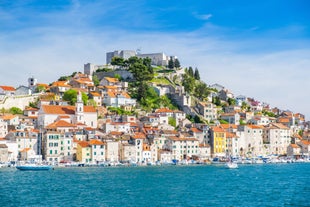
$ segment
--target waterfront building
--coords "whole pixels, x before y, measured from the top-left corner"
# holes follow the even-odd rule
[[[240,149],[239,138],[236,133],[232,132],[227,132],[226,135],[226,147],[227,147],[226,151],[227,155],[235,157],[238,157],[240,155],[240,151],[239,151]]]
[[[253,157],[266,154],[266,148],[263,142],[263,134],[264,126],[258,125],[253,125],[247,124],[249,125],[239,125],[237,134],[239,137],[239,144],[240,148],[239,149],[240,155],[248,157]]]
[[[153,158],[152,160],[151,146],[146,143],[143,143],[142,159],[142,162],[146,164],[149,163],[154,162]]]
[[[299,145],[295,144],[290,144],[287,148],[287,156],[297,158],[295,157],[299,157],[301,154],[301,147]]]
[[[125,143],[121,143],[120,150],[120,161],[129,162],[135,162],[136,158],[136,146],[133,144]]]
[[[291,133],[289,128],[280,123],[271,123],[265,127],[264,132],[264,144],[267,148],[270,154],[274,154],[283,155],[287,153],[287,148],[291,143]]]
[[[308,140],[302,140],[296,144],[301,148],[301,155],[303,156],[310,157],[310,141]]]
[[[57,163],[63,160],[63,155],[64,155],[62,151],[63,147],[62,148],[63,138],[63,133],[55,131],[47,131],[43,139],[43,147],[44,145],[43,151],[44,159],[52,163]]]
[[[146,137],[144,133],[138,132],[134,133],[136,134],[130,136],[130,138],[129,143],[134,145],[135,147],[135,153],[136,153],[134,158],[136,159],[134,161],[137,163],[141,163],[143,160],[143,143],[145,143],[145,141]]]
[[[211,157],[211,148],[209,144],[206,144],[202,143],[198,145],[200,146],[199,147],[198,156],[201,161],[205,160],[209,160]]]
[[[28,131],[16,130],[15,133],[16,142],[18,147],[18,151],[21,152],[25,152],[24,154],[25,156],[25,153],[29,155],[29,154],[34,155],[39,154],[40,148],[40,146],[38,146],[38,142],[39,134],[38,130],[30,130]],[[30,158],[28,155],[26,158]],[[24,156],[23,158],[25,158]]]
[[[198,156],[199,152],[199,143],[198,139],[191,137],[183,137],[169,136],[167,142],[167,146],[168,150],[172,152],[172,158],[179,161],[185,159],[193,158],[193,156]]]
[[[222,127],[218,126],[214,126],[210,128],[209,133],[210,137],[210,141],[211,151],[212,157],[222,157],[226,156],[226,132]]]
[[[77,161],[78,161],[82,163],[90,163],[92,161],[91,156],[92,155],[91,151],[91,147],[87,141],[80,141],[77,143],[76,156]]]
[[[204,137],[203,131],[197,128],[193,127],[189,130],[190,135],[199,140],[199,143],[204,143],[205,140]]]
[[[0,163],[7,163],[9,161],[9,157],[8,146],[5,144],[0,144]]]
[[[104,143],[100,140],[96,139],[93,139],[89,141],[89,144],[91,148],[92,157],[91,160],[94,163],[96,163],[105,161],[105,150],[106,143]]]
[[[119,162],[120,156],[119,152],[120,152],[119,146],[119,142],[117,141],[111,140],[107,140],[105,141],[106,147],[106,161],[113,162]]]
[[[8,123],[4,120],[2,116],[0,116],[0,137],[5,137],[8,133]]]

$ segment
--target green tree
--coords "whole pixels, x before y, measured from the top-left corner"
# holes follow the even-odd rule
[[[168,62],[168,67],[169,69],[173,69],[175,66],[174,60],[173,60],[172,56],[171,56]]]
[[[176,58],[174,63],[175,67],[176,68],[180,68],[181,66],[179,60]]]
[[[95,86],[99,86],[100,81],[99,80],[97,75],[93,75],[92,78],[93,82]]]
[[[174,127],[176,127],[176,119],[172,117],[168,117],[168,124]]]
[[[194,91],[195,91],[196,98],[197,97],[201,100],[203,100],[208,97],[208,96],[210,93],[208,90],[208,89],[207,85],[203,82],[199,82],[196,86]]]
[[[129,66],[134,64],[135,63],[140,62],[138,63],[142,63],[141,60],[142,59],[137,57],[137,56],[133,56],[129,58],[128,57],[128,61],[127,59]]]
[[[62,76],[57,80],[60,81],[66,81],[70,78],[67,76]]]
[[[200,76],[199,71],[197,68],[195,68],[194,77],[196,80],[200,80]]]
[[[124,66],[124,59],[121,57],[115,56],[113,57],[112,57],[111,61],[111,65],[114,65],[122,67]]]
[[[236,105],[236,100],[232,98],[228,98],[227,103],[228,101],[229,106]]]
[[[3,107],[2,106],[1,111],[1,112],[3,116],[6,112],[6,109]]]
[[[188,70],[188,74],[190,77],[194,77],[194,72],[192,67],[190,66]]]
[[[154,73],[151,72],[148,67],[143,64],[137,62],[131,65],[130,65],[128,70],[131,72],[136,80],[137,81],[139,82],[144,81],[150,81],[154,77]]]
[[[63,98],[62,96],[63,100],[68,101],[70,105],[74,105],[76,103],[77,99],[77,91],[72,89],[71,89],[67,91],[66,91],[63,96]]]
[[[46,90],[44,86],[40,85],[36,87],[35,91],[36,93],[45,92]]]
[[[219,98],[220,97],[213,97],[212,99],[212,103],[216,105],[217,106],[221,106],[221,102]]]
[[[17,107],[13,107],[9,109],[9,112],[13,114],[23,114],[23,111],[19,108]]]
[[[182,85],[183,85],[186,92],[191,93],[193,92],[195,86],[195,82],[194,78],[188,75],[184,74],[183,76]]]

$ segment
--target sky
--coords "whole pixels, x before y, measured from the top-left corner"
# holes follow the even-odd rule
[[[163,52],[168,55],[177,56],[182,67],[189,67],[198,68],[202,80],[209,85],[216,83],[220,84],[231,91],[235,96],[244,95],[269,104],[273,107],[305,114],[308,121],[310,117],[309,97],[310,81],[310,1],[304,0],[200,0],[201,1],[181,0],[157,1],[153,0],[52,0],[0,0],[0,85],[7,85],[17,87],[21,85],[27,85],[27,79],[32,76],[38,79],[38,83],[51,83],[61,76],[70,75],[77,70],[83,72],[84,63],[105,64],[106,53],[115,50],[135,50],[140,49],[142,53]]]

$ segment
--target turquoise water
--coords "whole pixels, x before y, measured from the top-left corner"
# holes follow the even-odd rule
[[[310,206],[310,163],[300,164],[294,164],[240,165],[238,169],[227,169],[222,166],[161,166],[129,167],[83,168],[57,168],[52,171],[19,171],[12,168],[0,169],[0,206],[222,206],[244,206],[248,207],[257,206]]]

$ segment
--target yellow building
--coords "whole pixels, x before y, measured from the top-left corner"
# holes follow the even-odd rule
[[[77,161],[84,163],[88,163],[91,162],[91,145],[86,141],[81,141],[77,143],[76,157]]]
[[[224,129],[224,128],[216,126],[210,128],[210,137],[211,153],[213,157],[221,157],[226,156],[226,133]]]

